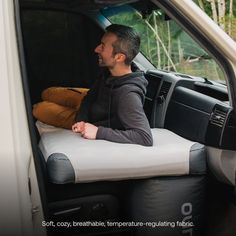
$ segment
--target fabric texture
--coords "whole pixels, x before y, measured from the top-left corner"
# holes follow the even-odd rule
[[[145,147],[140,145],[130,144],[123,144],[111,142],[104,140],[88,140],[84,139],[79,135],[68,130],[47,126],[37,122],[37,127],[40,127],[41,138],[39,146],[46,161],[51,158],[53,153],[59,153],[58,157],[53,154],[53,162],[57,162],[57,168],[47,170],[52,171],[51,175],[61,176],[59,173],[53,173],[61,170],[64,171],[63,166],[58,167],[65,164],[61,160],[61,154],[65,155],[73,167],[73,172],[75,175],[75,183],[106,180],[116,180],[138,178],[144,178],[154,176],[165,176],[188,175],[190,172],[190,157],[191,149],[196,143],[183,138],[168,130],[156,128],[152,130],[154,142],[152,147]],[[202,152],[199,152],[198,159],[201,159]],[[204,164],[201,168],[205,168]]]
[[[68,129],[70,129],[75,122],[75,116],[77,112],[84,97],[87,93],[89,89],[83,88],[52,87],[45,89],[42,93],[42,102],[35,104],[33,108],[33,113],[34,117],[43,122],[47,124]]]
[[[143,109],[143,105],[146,91],[147,81],[144,77],[143,72],[138,71],[119,77],[110,76],[101,78],[97,80],[84,99],[76,116],[76,121],[82,121],[89,122],[99,127],[96,137],[96,139],[101,139],[121,143],[133,143],[147,146],[151,146],[153,143],[151,131],[148,121]]]

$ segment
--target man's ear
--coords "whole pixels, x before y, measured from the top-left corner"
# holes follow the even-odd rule
[[[117,53],[115,56],[116,61],[119,62],[124,62],[126,58],[126,55],[122,53]]]

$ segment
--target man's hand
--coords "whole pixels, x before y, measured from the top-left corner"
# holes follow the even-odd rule
[[[81,133],[82,137],[86,138],[87,139],[96,139],[96,135],[97,133],[98,127],[94,126],[94,125],[89,123],[85,123],[84,126],[84,128]]]
[[[85,122],[82,121],[80,122],[75,123],[72,127],[72,131],[76,133],[81,133],[84,129]]]
[[[96,139],[96,135],[97,133],[98,127],[95,126],[89,123],[86,123],[82,121],[83,122],[78,122],[73,125],[72,127],[72,131],[77,133],[81,133],[81,135],[83,138],[90,139]]]

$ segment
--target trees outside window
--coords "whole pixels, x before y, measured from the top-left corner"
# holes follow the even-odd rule
[[[222,28],[223,29],[235,40],[236,40],[236,1],[234,0],[195,0],[195,1],[199,6],[201,8]]]
[[[151,11],[153,13],[143,16],[141,13],[130,7],[125,9],[117,9],[113,12],[105,13],[103,14],[113,23],[123,24],[134,27],[141,35],[141,52],[156,68],[169,71],[207,78],[225,83],[225,79],[221,69],[213,58],[200,46],[172,19],[168,18],[164,12],[160,9]]]

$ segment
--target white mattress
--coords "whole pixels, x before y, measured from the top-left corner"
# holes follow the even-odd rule
[[[122,144],[101,140],[88,140],[81,137],[80,134],[73,133],[72,131],[50,126],[37,121],[37,126],[41,136],[39,146],[46,161],[51,154],[56,153],[62,153],[66,155],[70,161],[74,169],[75,177],[75,183],[82,182],[88,182],[106,180],[116,180],[136,178],[144,178],[156,176],[170,176],[185,175],[189,173],[189,161],[190,149],[195,143],[179,136],[168,130],[156,128],[152,130],[154,141],[154,145],[151,147],[145,147],[140,145],[130,144]]]

